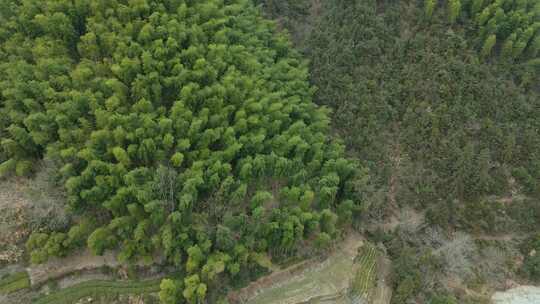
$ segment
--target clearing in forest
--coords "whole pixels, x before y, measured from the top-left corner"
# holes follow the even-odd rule
[[[351,281],[354,277],[357,270],[360,264],[355,261],[359,248],[363,246],[364,242],[360,235],[351,234],[343,243],[340,248],[323,262],[291,276],[282,276],[274,274],[270,275],[279,278],[278,280],[265,280],[264,278],[251,284],[259,285],[258,292],[255,296],[247,299],[247,303],[252,304],[262,304],[279,303],[286,304],[305,303],[314,299],[320,299],[328,297],[339,296],[348,290]],[[269,283],[265,286],[260,286],[263,280]],[[285,269],[280,272],[289,272],[289,269]],[[240,291],[240,298],[242,298],[242,291]]]

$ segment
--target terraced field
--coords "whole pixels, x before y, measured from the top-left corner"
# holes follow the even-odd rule
[[[373,293],[376,283],[376,270],[377,250],[374,246],[369,243],[367,243],[359,249],[359,253],[357,258],[359,266],[351,285],[351,292],[356,295],[360,296],[364,298],[370,299]]]
[[[254,297],[247,299],[246,303],[251,304],[273,304],[277,303],[284,304],[315,303],[339,303],[347,293],[350,283],[353,279],[357,270],[360,265],[355,259],[359,249],[364,243],[360,236],[353,235],[343,242],[342,246],[323,262],[309,268],[299,273],[275,282],[271,282],[270,286],[262,286]]]
[[[140,295],[158,292],[161,279],[154,279],[156,280],[140,281],[90,281],[78,284],[68,288],[62,289],[47,296],[41,297],[32,303],[37,304],[70,304],[75,303],[79,300],[85,298],[94,297],[115,296],[129,294],[133,294]]]

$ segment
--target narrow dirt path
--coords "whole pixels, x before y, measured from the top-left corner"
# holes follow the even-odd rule
[[[391,159],[393,169],[388,184],[389,184],[388,199],[390,210],[395,211],[400,209],[397,205],[396,196],[399,180],[399,175],[401,164],[402,157],[401,156],[401,147],[399,142],[397,142],[394,147]]]
[[[373,304],[389,304],[391,299],[392,293],[392,288],[387,284],[391,270],[391,261],[386,256],[381,253],[378,257],[377,264],[377,286],[373,298]]]
[[[116,255],[112,252],[107,252],[102,256],[95,256],[87,250],[82,250],[68,257],[62,258],[52,258],[47,262],[43,264],[30,266],[26,269],[29,275],[32,286],[40,284],[50,279],[54,279],[59,278],[76,271],[96,269],[105,266],[113,268],[120,266],[120,264],[116,258]]]
[[[493,235],[472,235],[474,239],[478,240],[487,241],[506,241],[506,242],[514,240],[520,240],[525,239],[530,236],[528,235],[530,234],[523,234],[507,233],[509,234]]]

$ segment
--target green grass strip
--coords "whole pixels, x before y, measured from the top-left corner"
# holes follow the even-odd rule
[[[30,281],[27,272],[23,271],[11,274],[10,274],[0,280],[0,294],[7,294],[23,289],[30,287]]]
[[[366,244],[360,249],[359,256],[359,268],[357,272],[353,281],[352,288],[352,292],[357,295],[368,296],[368,295],[375,285],[375,272],[376,265],[377,251],[375,247],[370,244]]]
[[[159,288],[161,279],[155,279],[157,280],[137,281],[107,281],[95,280],[82,283],[63,289],[37,299],[32,303],[37,304],[70,304],[74,303],[82,298],[87,297],[114,296],[125,294],[145,294],[157,292],[161,289]]]

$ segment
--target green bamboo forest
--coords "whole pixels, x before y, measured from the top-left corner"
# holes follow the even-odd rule
[[[0,210],[0,270],[0,303],[76,303],[85,297],[104,304],[125,303],[126,294],[142,294],[140,303],[174,304],[241,303],[233,295],[277,271],[307,260],[320,260],[339,252],[342,240],[356,234],[371,246],[359,250],[357,260],[368,261],[361,252],[369,252],[369,271],[358,272],[342,303],[425,304],[490,303],[488,298],[510,280],[519,285],[540,285],[540,1],[533,0],[0,0]],[[84,251],[97,258],[111,254],[132,281],[124,281],[113,266],[100,266],[106,280],[63,285],[67,272],[38,285],[33,270],[80,256]],[[377,301],[376,286],[387,285],[388,299]],[[382,279],[382,259],[389,260],[389,274]],[[84,277],[86,267],[73,272]],[[11,271],[25,266],[28,273]]]

